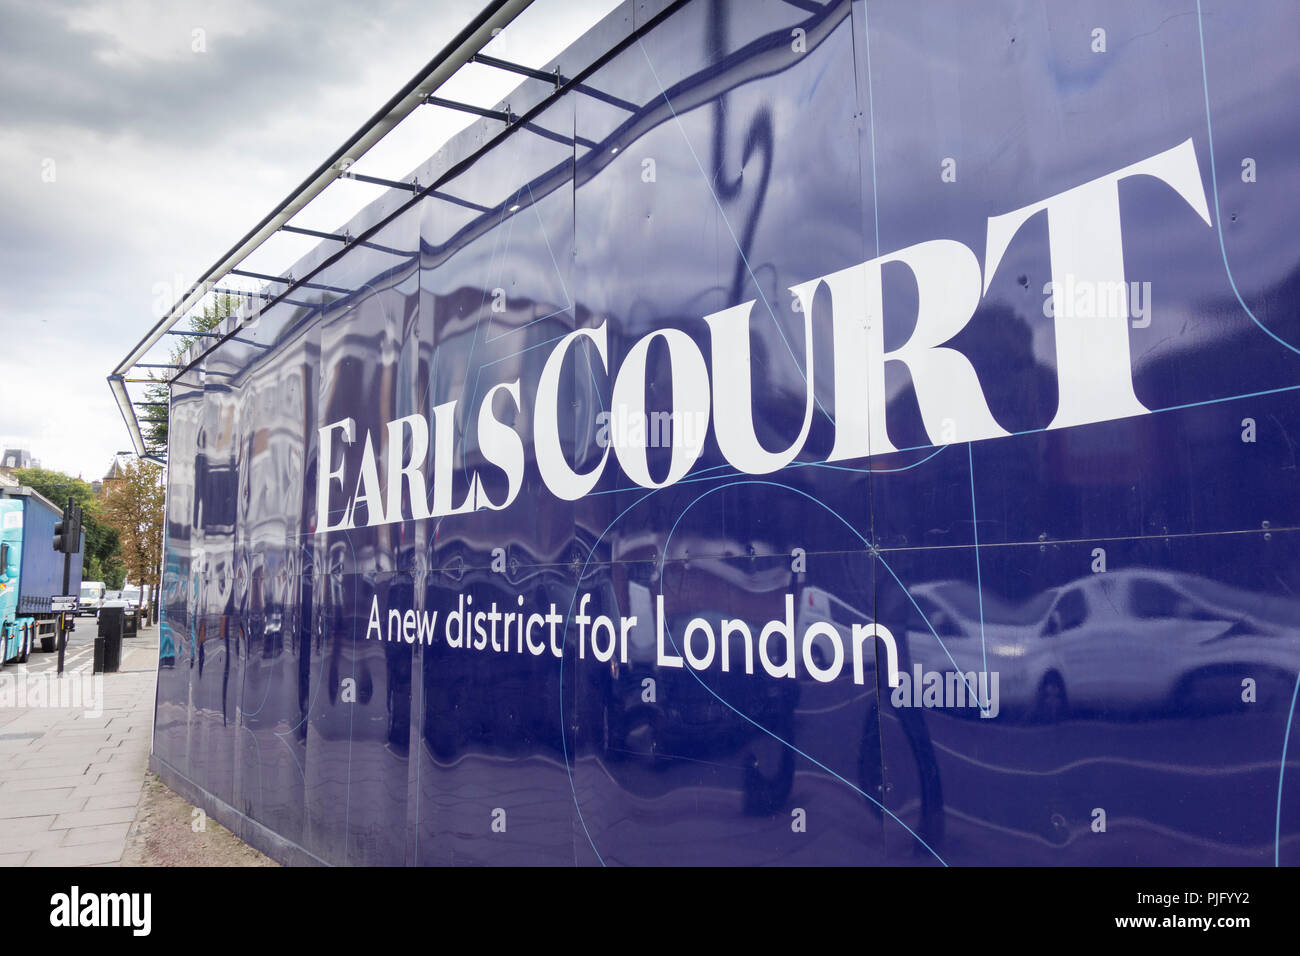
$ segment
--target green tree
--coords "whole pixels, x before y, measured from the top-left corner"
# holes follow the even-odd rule
[[[163,541],[165,498],[161,480],[162,470],[158,465],[136,458],[118,470],[117,477],[106,486],[101,501],[103,521],[116,531],[120,539],[122,560],[132,583],[150,585],[155,595],[160,571]]]
[[[85,543],[83,551],[83,580],[103,580],[111,588],[120,588],[125,576],[125,568],[120,555],[120,543],[118,533],[104,521],[100,501],[91,485],[82,480],[53,470],[31,468],[16,470],[15,477],[21,484],[32,488],[60,508],[65,506],[70,495],[82,508]]]
[[[147,447],[158,449],[166,448],[168,433],[168,408],[170,398],[167,377],[151,371],[149,377],[155,381],[145,388],[145,401],[165,404],[144,406],[145,413],[141,419],[142,433]],[[239,296],[222,293],[209,296],[202,311],[189,316],[191,332],[209,332],[229,315],[236,312],[242,300]],[[174,364],[179,363],[181,354],[201,337],[195,335],[179,336],[171,351],[169,361]]]

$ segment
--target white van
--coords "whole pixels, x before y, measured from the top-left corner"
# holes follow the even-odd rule
[[[80,616],[96,616],[104,600],[106,592],[106,586],[104,582],[98,581],[82,581],[76,614]]]

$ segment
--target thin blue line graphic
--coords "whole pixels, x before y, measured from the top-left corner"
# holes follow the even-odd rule
[[[889,474],[907,471],[926,463],[950,446],[943,445],[925,457],[908,465],[895,468],[873,469],[834,465],[823,462],[799,462],[788,465],[772,474],[778,474],[783,471],[806,467],[827,469],[862,474]],[[746,476],[748,473],[741,472],[728,464],[703,469],[691,477],[680,480],[671,487],[713,478]],[[642,490],[642,486],[633,485],[589,493],[588,497],[616,494]],[[727,475],[712,475],[708,473],[726,470]],[[916,450],[931,446],[918,446],[918,448],[901,450]]]
[[[687,667],[687,672],[716,699],[747,722],[834,777],[873,803],[911,835],[944,866],[949,866],[938,853],[921,837],[882,803],[827,766],[745,714],[719,695],[700,678],[693,668]],[[874,552],[868,540],[840,514],[816,498],[796,488],[778,483],[761,480],[744,480],[717,486],[702,493],[683,509],[666,538],[660,560],[659,593],[662,597],[664,561],[666,561],[670,542],[682,520],[693,507],[709,495],[737,486],[767,485],[791,491],[804,497],[818,505],[841,521],[865,545]],[[677,650],[676,644],[665,622],[665,631],[673,642],[673,648]]]
[[[517,326],[512,327],[498,335],[485,339],[485,344],[489,344],[504,338],[538,323],[545,321],[556,316],[565,314],[570,311],[571,306],[567,306],[558,310],[536,318]]]
[[[981,648],[984,674],[988,674],[982,587],[981,567],[979,551],[978,522],[976,507],[976,499],[972,443],[967,441],[972,510],[972,524],[975,562],[977,575],[977,590],[980,620]]]
[[[564,338],[568,333],[527,346],[488,362],[480,364],[480,369],[487,368],[541,347],[558,341]]]
[[[636,43],[641,50],[656,84],[699,171],[706,187],[733,242],[759,297],[768,311],[779,336],[789,352],[801,377],[811,392],[814,401],[829,421],[835,421],[822,404],[792,348],[755,274],[712,186],[710,179],[691,142],[639,36]],[[807,322],[811,325],[811,316]]]
[[[1171,411],[1183,410],[1244,399],[1288,392],[1300,389],[1300,385],[1291,385],[1220,398],[1212,399],[1153,409],[1152,414]]]
[[[924,612],[919,606],[898,577],[879,554],[871,543],[856,530],[848,520],[824,503],[799,489],[776,482],[754,479],[748,479],[739,481],[733,481],[726,485],[719,486],[711,489],[703,495],[699,496],[688,506],[686,510],[693,506],[709,494],[727,487],[733,487],[743,485],[765,485],[785,489],[800,495],[814,502],[841,521],[868,549],[874,555],[881,560],[895,581],[907,596],[949,660],[953,663],[954,669],[961,672],[955,661]],[[582,583],[597,549],[607,535],[629,512],[648,499],[665,489],[651,489],[621,511],[606,527],[594,541],[585,560],[582,568],[577,577],[577,582],[566,616],[563,637],[567,641],[567,633],[569,625]],[[606,865],[590,834],[585,821],[577,795],[567,748],[567,739],[562,735],[562,749],[565,762],[566,771],[570,783],[572,799],[581,824],[589,844],[602,866]],[[563,683],[564,661],[563,655],[561,655],[560,664],[560,684],[561,688],[560,701],[560,722],[562,729],[564,726],[564,704]],[[676,484],[683,484],[722,478],[723,479],[735,477],[731,474],[722,475],[698,476],[690,479],[686,479]],[[755,724],[780,742],[786,745],[818,766],[822,765],[787,742],[778,738],[765,728]],[[877,801],[864,793],[866,797],[879,805]],[[724,466],[718,466],[707,471],[715,471]],[[917,835],[899,821],[912,835]],[[847,781],[843,781],[854,789],[858,789]],[[927,844],[926,849],[933,853],[935,852]],[[938,859],[947,866],[945,862],[935,854]],[[721,701],[734,710],[726,701]],[[830,773],[835,774],[828,768],[824,768]],[[667,540],[664,553],[667,554]],[[918,836],[918,841],[925,845]],[[680,523],[681,516],[677,519]],[[837,778],[843,780],[836,774]],[[889,811],[882,807],[888,813]],[[974,693],[974,689],[970,690]]]
[[[1283,784],[1286,766],[1287,752],[1292,723],[1298,694],[1300,694],[1300,674],[1298,674],[1289,712],[1284,738],[1279,777],[1276,818],[1275,825],[1275,867],[1280,866],[1280,830],[1282,806]]]
[[[887,474],[907,471],[929,461],[950,446],[917,445],[904,447],[888,454],[935,449],[931,454],[914,463],[896,468],[882,469],[865,468],[861,469],[848,466],[833,465],[825,462],[797,462],[786,466],[782,471],[796,468],[813,467],[867,474]],[[1149,415],[1184,410],[1252,398],[1285,393],[1300,390],[1299,384],[1151,409]],[[587,497],[622,493],[641,490],[641,486],[629,486],[593,492]],[[1044,433],[1051,430],[1044,426],[1012,432],[1003,437],[1016,437]],[[708,472],[732,467],[726,464],[701,471],[691,478],[684,479],[675,484],[684,484],[697,479]],[[732,475],[744,474],[732,468]],[[1106,424],[1109,422],[1098,422],[1093,424]]]
[[[515,214],[505,211],[502,221],[508,220],[505,231],[504,242],[494,246],[489,266],[490,270],[495,268],[494,279],[489,288],[484,289],[484,304],[489,294],[500,288],[504,295],[503,274],[513,238],[513,230],[518,218]],[[489,335],[493,322],[492,313],[489,309],[484,327],[484,344],[493,340]],[[522,194],[521,186],[511,198],[512,205],[518,202]]]
[[[869,23],[868,4],[864,1],[863,5],[864,47],[866,62],[866,75],[869,113],[873,214],[875,237],[875,256],[880,257],[880,240],[878,210],[879,202],[879,193],[877,183],[874,118],[874,103],[870,57]]]
[[[564,307],[549,314],[512,328],[500,334],[486,339],[487,344],[549,318],[568,312],[573,309],[573,302],[565,283],[546,229],[537,210],[537,203],[530,184],[526,184],[530,199],[530,208],[536,217],[541,231],[566,303]]]
[[[588,842],[602,867],[607,865],[597,848],[586,824],[577,795],[567,745],[566,726],[564,716],[564,687],[563,683],[564,665],[563,647],[567,644],[567,635],[569,624],[583,579],[598,546],[611,529],[631,510],[659,490],[655,489],[648,492],[619,513],[601,533],[599,537],[594,541],[575,583],[574,592],[565,616],[564,630],[562,635],[559,678],[559,703],[562,750],[574,806]]]
[[[930,631],[953,666],[955,671],[961,676],[969,691],[978,699],[977,688],[971,687],[970,681],[966,679],[964,673],[940,638],[926,615],[910,592],[886,560],[881,552],[872,547],[872,553],[882,564],[907,597]]]
[[[305,785],[305,772],[292,747],[282,734],[276,733],[275,735],[284,745],[289,752],[295,764],[299,770],[302,779]]]
[[[1210,155],[1210,164],[1215,210],[1215,224],[1226,274],[1233,292],[1242,308],[1255,324],[1275,341],[1296,354],[1300,354],[1300,349],[1286,341],[1266,327],[1246,304],[1236,285],[1228,260],[1222,226],[1222,218],[1219,205],[1210,102],[1208,87],[1208,74],[1205,50],[1201,3],[1197,0],[1197,18],[1207,126]]]
[[[425,392],[419,406],[421,411],[428,407],[435,381],[438,352],[436,342],[437,315],[433,319],[434,350],[430,359],[430,370]],[[496,251],[504,235],[503,231],[499,228],[504,218],[504,206],[503,215],[492,229],[493,239],[492,251],[489,255],[488,268],[489,274],[496,259]],[[465,359],[467,369],[473,357],[477,343],[478,327],[481,322],[481,311],[487,300],[488,291],[485,286],[479,309],[480,315],[475,324],[470,350]]]
[[[489,276],[495,271],[496,280],[499,284],[514,225],[515,216],[509,216],[510,221],[506,230],[499,229],[508,214],[503,203],[501,218],[493,229],[494,237],[492,251],[490,255],[487,270]],[[484,286],[478,316],[474,325],[474,332],[469,353],[466,357],[467,370],[475,355],[481,328],[485,335],[491,324],[491,312],[488,313],[486,327],[483,318],[483,312],[490,294],[490,287]],[[475,371],[474,386],[465,408],[467,417],[477,397],[479,383],[484,364],[480,361]],[[512,202],[518,199],[522,191],[522,186],[511,198]],[[468,478],[468,465],[463,466],[463,471]],[[501,254],[501,261],[497,260],[499,250]],[[500,288],[498,284],[491,288]]]
[[[913,463],[896,468],[857,468],[835,465],[824,462],[803,462],[790,464],[787,468],[811,467],[864,474],[887,474],[904,472],[923,464],[935,457],[950,446],[942,445],[929,455]]]
[[[264,802],[263,771],[263,764],[261,747],[257,736],[252,729],[242,723],[240,728],[249,733],[256,750],[256,764],[258,772],[258,801],[260,805]]]
[[[1300,384],[1297,384],[1210,399],[1151,409],[1146,413],[1151,415],[1174,411],[1184,410],[1235,401],[1250,398],[1272,395],[1300,390]],[[1046,432],[1052,430],[1044,426],[1007,433],[1008,435],[998,437],[1015,437]],[[1084,427],[1091,425],[1108,424],[1112,422],[1125,420],[1121,418],[1089,423],[1075,427]],[[898,451],[913,450],[930,446],[913,446]],[[1132,418],[1143,417],[1142,415],[1128,416]]]

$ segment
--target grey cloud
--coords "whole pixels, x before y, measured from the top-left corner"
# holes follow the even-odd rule
[[[326,5],[303,1],[266,5],[271,21],[255,33],[209,37],[207,51],[175,61],[147,61],[127,66],[108,64],[100,56],[117,45],[109,34],[73,31],[54,5],[10,1],[0,6],[0,90],[0,124],[7,127],[73,126],[102,133],[205,142],[273,116],[299,110],[328,112],[330,91],[345,88],[377,58],[391,55],[384,45],[410,32],[396,28],[399,23],[427,31],[429,57],[472,15],[473,3],[419,5],[392,0],[378,0],[362,5]],[[187,50],[191,38],[186,33],[176,43]],[[205,18],[196,11],[193,22],[201,25]]]

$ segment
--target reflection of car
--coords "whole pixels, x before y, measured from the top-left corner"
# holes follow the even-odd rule
[[[1060,709],[1133,713],[1174,710],[1187,714],[1234,709],[1241,705],[1242,683],[1247,677],[1255,681],[1257,696],[1268,687],[1290,693],[1293,677],[1300,664],[1300,646],[1295,629],[1300,610],[1292,601],[1266,598],[1196,576],[1170,572],[1139,570],[1093,574],[1061,589],[1042,625],[1039,651],[1031,657],[1040,697],[1060,697]]]
[[[127,616],[133,611],[139,611],[138,600],[131,600],[131,593],[127,590],[115,592],[110,592],[100,604],[95,616],[99,618],[99,612],[111,608],[122,608]]]
[[[983,642],[979,591],[965,582],[948,581],[914,587],[910,592],[929,624],[914,619],[907,631],[909,659],[926,671],[978,673],[985,668],[998,672],[1002,713],[1009,718],[1059,719],[1071,713],[1145,714],[1176,711],[1188,714],[1239,707],[1244,678],[1252,678],[1258,695],[1273,685],[1289,693],[1300,662],[1300,636],[1295,633],[1300,607],[1285,599],[1266,598],[1198,576],[1153,570],[1119,570],[1090,575],[1018,605],[986,592],[982,596]]]
[[[1022,714],[1034,710],[1033,682],[1026,678],[1027,654],[1034,649],[1044,612],[1051,600],[1051,593],[1021,604],[1006,601],[988,591],[983,592],[965,581],[950,580],[910,587],[909,594],[920,613],[909,617],[906,629],[906,647],[900,647],[901,667],[913,682],[917,666],[923,673],[962,674],[966,691],[979,689],[979,675],[986,670],[997,674],[998,716]],[[963,717],[980,717],[979,706],[953,707],[946,712]],[[993,685],[990,678],[985,680],[991,694]]]

